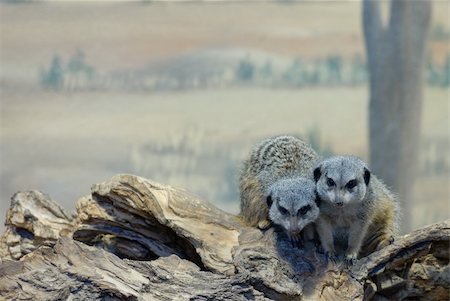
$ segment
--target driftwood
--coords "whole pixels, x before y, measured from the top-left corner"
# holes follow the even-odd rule
[[[107,182],[92,186],[91,194],[78,201],[76,216],[70,216],[46,195],[36,191],[19,193],[14,196],[7,216],[5,233],[0,239],[0,299],[13,300],[289,300],[396,300],[410,299],[431,300],[449,300],[450,269],[449,265],[450,221],[432,225],[398,238],[393,244],[350,265],[331,262],[312,245],[293,247],[283,234],[271,229],[264,232],[244,226],[238,217],[225,212],[181,189],[177,189],[131,175],[117,175]]]

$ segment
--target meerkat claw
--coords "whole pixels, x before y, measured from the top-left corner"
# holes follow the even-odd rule
[[[270,221],[266,219],[264,220],[263,220],[259,222],[257,227],[261,230],[266,230],[272,226],[272,225],[271,221]]]
[[[347,264],[351,265],[355,264],[355,263],[357,260],[357,254],[350,254],[345,256],[344,260]]]
[[[326,256],[327,256],[328,260],[334,263],[337,263],[339,261],[337,256],[333,253],[329,252],[325,252]]]
[[[388,241],[388,243],[389,245],[394,243],[395,239],[394,236],[391,236]]]

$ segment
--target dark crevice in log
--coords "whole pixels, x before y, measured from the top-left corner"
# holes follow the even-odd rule
[[[387,260],[380,263],[376,266],[372,268],[368,275],[370,277],[376,276],[381,271],[386,268],[387,265],[391,263],[395,263],[395,265],[399,265],[404,258],[410,258],[413,256],[410,254],[420,254],[420,252],[424,251],[429,250],[431,243],[426,241],[411,246],[407,248],[401,249]]]
[[[439,262],[440,264],[444,265],[448,265],[450,260],[450,249],[450,238],[449,240],[445,240],[436,242],[433,243],[431,247],[430,252]]]
[[[238,238],[242,225],[236,222],[237,218],[220,210],[186,191],[167,186],[145,179],[131,175],[117,175],[110,181],[91,186],[92,195],[81,200],[77,203],[78,225],[75,231],[82,230],[87,225],[92,225],[95,219],[117,223],[119,227],[130,229],[162,245],[176,249],[181,248],[185,258],[189,258],[206,270],[231,275],[236,270],[232,263],[231,249],[238,244]]]
[[[90,223],[80,226],[73,234],[73,238],[88,245],[100,247],[120,257],[135,260],[151,260],[172,255],[176,255],[183,259],[186,259],[196,264],[202,270],[207,270],[195,249],[189,241],[177,235],[174,230],[159,223],[154,217],[135,214],[128,212],[129,220],[110,221],[99,219],[91,219],[84,222]],[[92,197],[100,207],[106,210],[112,210],[115,205],[112,199],[94,193]],[[144,223],[148,225],[146,233],[140,233],[135,226],[136,222]],[[128,208],[115,208],[115,210],[124,210]]]
[[[296,300],[296,299],[301,300],[300,295],[295,298],[296,297],[290,294],[284,294],[278,291],[267,286],[261,281],[250,281],[250,283],[253,287],[255,289],[262,293],[265,297],[271,300],[283,301],[287,301]]]
[[[157,254],[153,252],[148,251],[148,244],[146,246],[135,240],[124,237],[120,237],[116,235],[106,234],[110,232],[94,227],[88,231],[87,229],[79,230],[74,234],[73,238],[88,245],[98,247],[114,254],[123,259],[125,258],[135,260],[141,260],[145,261],[150,260],[154,260],[162,256],[161,254]]]
[[[33,240],[35,239],[35,237],[33,233],[25,229],[21,228],[15,228],[14,231],[20,236],[24,239]]]

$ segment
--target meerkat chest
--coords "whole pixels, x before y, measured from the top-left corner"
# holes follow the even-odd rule
[[[338,208],[334,207],[336,208],[326,208],[329,210],[324,210],[324,212],[322,212],[327,218],[330,223],[330,224],[334,226],[334,228],[349,228],[356,221],[357,217],[357,215],[353,208]]]

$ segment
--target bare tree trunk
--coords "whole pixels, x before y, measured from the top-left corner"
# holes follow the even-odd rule
[[[390,18],[389,23],[386,29],[382,24],[379,1],[364,0],[363,7],[363,24],[370,76],[369,131],[370,145],[370,159],[373,172],[381,177],[398,194],[403,206],[404,216],[402,227],[403,232],[409,231],[411,227],[410,217],[411,211],[410,207],[417,166],[421,121],[424,69],[426,42],[431,13],[431,1],[409,1],[395,0],[391,1]]]

